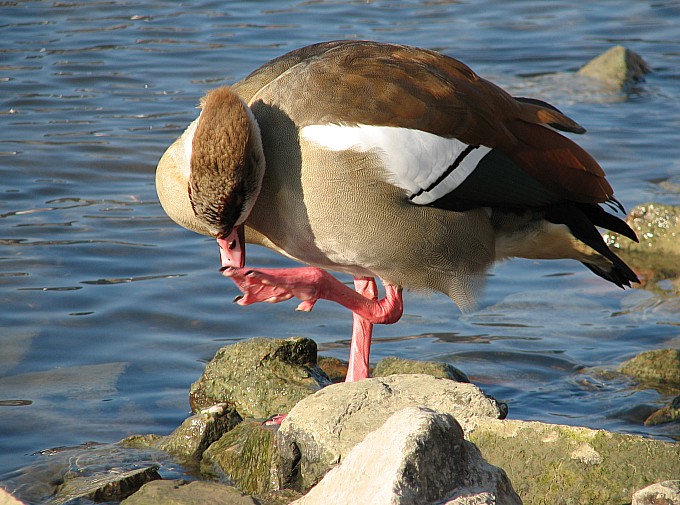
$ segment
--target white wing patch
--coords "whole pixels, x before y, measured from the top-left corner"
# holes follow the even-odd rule
[[[180,174],[188,180],[190,176],[190,164],[192,153],[193,138],[200,118],[199,114],[199,118],[195,119],[187,128],[179,138],[179,150],[175,151],[174,155],[175,161],[179,170]]]
[[[431,203],[454,190],[474,171],[480,161],[491,149],[484,146],[470,146],[456,139],[445,138],[428,132],[397,127],[364,125],[348,126],[335,124],[305,126],[300,130],[301,137],[334,151],[353,150],[361,152],[375,152],[380,156],[387,171],[389,182],[405,190],[413,203],[424,205]]]

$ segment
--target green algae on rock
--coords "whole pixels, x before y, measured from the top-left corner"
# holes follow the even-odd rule
[[[633,492],[656,482],[676,478],[680,469],[680,444],[648,439],[643,437],[583,428],[513,420],[500,421],[488,418],[478,418],[469,438],[480,449],[486,461],[504,469],[525,505],[553,505],[558,502],[576,505],[606,505],[630,502]]]
[[[317,365],[317,347],[314,341],[304,338],[275,339],[265,338],[255,338],[221,348],[209,363],[200,379],[190,387],[190,402],[194,413],[218,403],[227,403],[234,406],[239,414],[244,418],[268,418],[273,415],[287,413],[300,400],[312,394],[332,382]]]
[[[185,480],[160,480],[146,484],[137,492],[123,501],[120,505],[202,505],[206,504],[217,505],[259,505],[258,501],[249,496],[245,495],[232,486],[215,482],[199,481],[190,482]]]
[[[372,375],[374,377],[384,377],[389,375],[402,374],[421,374],[430,375],[434,377],[469,383],[469,379],[465,373],[447,363],[434,361],[423,361],[413,360],[396,357],[386,357],[377,364]]]
[[[225,476],[244,492],[251,494],[259,494],[278,488],[272,482],[271,462],[274,449],[274,428],[265,426],[260,421],[246,420],[224,435],[204,452],[201,467],[202,474]]]
[[[669,387],[680,390],[680,350],[676,349],[657,349],[643,352],[622,364],[619,368],[620,372],[633,377],[645,383],[652,383],[649,385],[656,386]]]

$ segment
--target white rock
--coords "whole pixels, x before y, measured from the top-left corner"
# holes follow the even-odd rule
[[[438,413],[426,408],[411,407],[399,411],[392,415],[383,426],[368,435],[347,454],[342,463],[334,468],[306,495],[293,503],[297,505],[340,505],[369,503],[375,505],[422,505],[431,504],[470,505],[479,504],[516,505],[521,504],[503,470],[488,464],[473,444],[464,440],[462,428],[450,414]]]

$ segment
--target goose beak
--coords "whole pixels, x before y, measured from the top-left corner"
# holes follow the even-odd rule
[[[222,238],[216,238],[220,249],[220,257],[222,269],[230,267],[237,268],[243,268],[245,264],[246,253],[245,250],[245,234],[243,224],[235,227],[228,235]]]

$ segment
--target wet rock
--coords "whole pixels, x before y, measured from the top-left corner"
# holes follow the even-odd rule
[[[633,207],[625,220],[637,234],[640,242],[636,243],[613,232],[609,232],[603,236],[608,245],[620,252],[624,260],[630,263],[634,270],[646,278],[654,280],[680,277],[680,206],[665,205],[657,203],[646,203]]]
[[[204,451],[212,444],[242,421],[241,417],[234,408],[226,404],[217,404],[189,417],[170,435],[164,439],[157,447],[168,452],[184,463],[198,463]]]
[[[93,475],[68,478],[59,488],[54,498],[50,501],[50,505],[58,505],[67,504],[82,499],[88,499],[96,502],[119,501],[131,495],[141,488],[145,483],[155,480],[160,480],[161,477],[158,472],[158,467],[147,467],[123,472],[111,471]]]
[[[240,489],[248,493],[257,494],[276,489],[276,485],[272,483],[271,473],[274,436],[274,428],[266,426],[258,421],[247,420],[241,423],[210,446],[203,454],[201,465],[201,470],[203,474],[222,476],[226,477]]]
[[[234,406],[239,414],[244,418],[267,418],[276,414],[286,413],[300,400],[332,382],[316,365],[317,353],[316,343],[310,339],[300,338],[281,339],[256,338],[221,348],[207,366],[201,378],[190,387],[190,402],[194,413],[218,403],[227,403]]]
[[[666,481],[654,484],[640,490],[633,494],[632,505],[680,505],[680,480],[674,480],[670,481]]]
[[[623,363],[620,367],[620,371],[625,374],[647,383],[658,384],[662,386],[670,386],[674,388],[680,388],[680,350],[676,349],[661,349],[657,350],[646,351]]]
[[[364,440],[353,447],[340,464],[327,473],[323,479],[302,498],[292,503],[299,505],[344,505],[352,503],[370,503],[376,505],[422,505],[442,502],[447,497],[451,499],[448,503],[464,503],[457,498],[485,495],[497,504],[521,504],[503,470],[486,463],[474,445],[464,440],[462,428],[450,414],[437,413],[429,409],[410,407],[397,412],[390,417],[385,424],[366,436]]]
[[[278,454],[275,464],[279,486],[302,490],[308,489],[322,478],[330,467],[342,461],[353,447],[381,425],[394,413],[407,407],[420,406],[439,412],[452,414],[463,427],[472,416],[504,417],[507,411],[504,405],[485,395],[474,385],[423,375],[393,375],[385,378],[373,378],[351,383],[343,383],[329,386],[298,403],[283,422],[276,435]]]
[[[319,367],[323,370],[333,383],[343,382],[346,378],[348,367],[348,362],[332,357],[319,356],[317,363]]]
[[[184,480],[162,480],[146,484],[134,494],[121,502],[121,505],[202,505],[206,504],[217,505],[259,505],[258,501],[242,493],[234,487],[214,482],[200,481],[189,482]]]
[[[469,383],[469,378],[460,370],[447,363],[432,361],[419,361],[406,359],[395,357],[388,357],[381,360],[376,366],[372,373],[372,377],[383,377],[396,374],[421,374],[430,375],[434,377]]]
[[[29,503],[47,503],[54,505],[75,503],[83,499],[93,500],[97,497],[116,496],[118,501],[137,489],[145,482],[154,478],[160,478],[157,468],[163,468],[164,473],[173,473],[175,465],[166,453],[151,447],[140,449],[132,448],[117,444],[104,444],[88,443],[75,447],[61,447],[41,451],[33,464],[18,470],[3,483],[19,498]]]
[[[662,407],[661,409],[657,410],[647,417],[644,422],[644,426],[654,426],[674,422],[680,422],[680,395],[673,399],[670,405]]]
[[[613,47],[586,63],[578,72],[578,74],[603,81],[618,86],[623,86],[628,83],[635,82],[643,79],[645,74],[650,72],[649,67],[640,55],[631,50],[619,45]]]
[[[680,459],[680,444],[648,439],[643,437],[582,428],[512,420],[501,421],[488,418],[476,418],[471,421],[469,440],[476,445],[489,463],[504,469],[525,505],[565,503],[589,505],[599,503],[629,503],[633,492],[655,482],[677,478]]]

